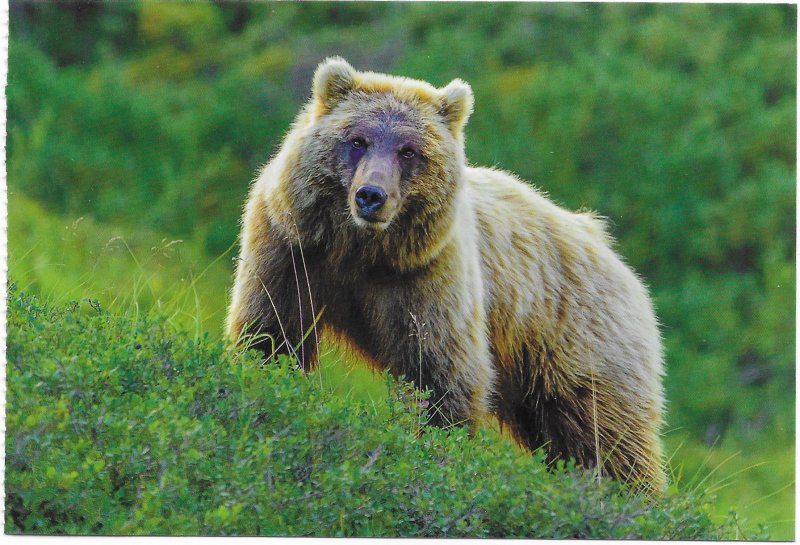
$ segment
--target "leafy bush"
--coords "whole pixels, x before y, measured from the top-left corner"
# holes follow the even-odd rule
[[[534,537],[579,538],[715,539],[732,535],[732,528],[712,525],[705,499],[671,492],[656,505],[628,493],[612,481],[597,482],[591,475],[563,464],[549,471],[540,454],[528,455],[495,434],[482,430],[472,437],[464,430],[419,429],[424,410],[410,387],[387,378],[392,395],[382,411],[322,391],[314,375],[302,375],[288,359],[264,365],[255,353],[233,354],[218,342],[191,340],[156,318],[134,320],[105,312],[95,300],[75,302],[65,308],[50,306],[11,287],[9,292],[6,472],[6,533],[111,534],[179,534]]]

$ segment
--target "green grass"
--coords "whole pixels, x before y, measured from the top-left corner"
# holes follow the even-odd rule
[[[733,510],[738,514],[740,527],[748,531],[755,531],[761,526],[767,527],[771,539],[783,541],[794,541],[794,525],[795,485],[794,478],[795,450],[793,444],[776,444],[767,442],[743,444],[743,441],[727,440],[717,446],[710,448],[696,440],[692,440],[681,434],[667,435],[665,443],[666,451],[671,454],[674,476],[684,490],[703,489],[714,496],[711,514],[715,521],[725,520]]]
[[[114,311],[146,312],[151,308],[162,309],[172,324],[199,334],[206,331],[218,337],[224,317],[226,290],[230,282],[231,252],[210,260],[196,242],[166,237],[145,228],[134,230],[96,223],[89,218],[79,217],[68,222],[47,212],[35,201],[11,191],[9,213],[9,274],[19,279],[21,290],[37,290],[47,299],[54,301],[79,300],[90,295],[102,302],[104,308]]]
[[[47,211],[30,199],[12,192],[9,210],[9,272],[21,291],[37,293],[46,304],[57,306],[77,301],[85,310],[91,298],[112,316],[124,316],[136,323],[157,313],[167,327],[186,332],[191,340],[213,342],[220,338],[232,273],[232,252],[212,258],[205,255],[201,244],[191,240],[173,241],[154,231],[125,229],[97,223],[88,218],[66,220]],[[710,449],[678,431],[666,435],[666,451],[672,455],[670,463],[675,477],[673,492],[698,494],[709,489],[716,497],[708,506],[710,516],[718,525],[727,520],[731,509],[738,513],[740,531],[745,534],[758,533],[760,524],[768,526],[772,539],[794,539],[793,444],[780,450],[758,438],[748,444],[730,440]],[[366,405],[376,414],[386,410],[388,392],[385,382],[365,367],[328,347],[324,350],[320,371],[309,376],[325,395]],[[494,430],[484,430],[491,438],[511,445]]]

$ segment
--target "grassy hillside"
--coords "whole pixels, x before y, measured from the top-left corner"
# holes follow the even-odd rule
[[[288,360],[261,363],[256,354],[235,354],[209,338],[194,339],[175,330],[166,320],[141,316],[130,318],[108,312],[92,300],[57,307],[25,294],[12,284],[9,295],[6,473],[6,529],[7,533],[362,536],[707,539],[743,537],[734,523],[719,527],[710,521],[708,502],[696,494],[669,494],[654,505],[607,482],[563,465],[549,472],[540,455],[530,456],[485,431],[470,438],[464,430],[419,429],[424,414],[420,397],[409,387],[388,380],[390,396],[380,410],[346,396],[333,396]]]

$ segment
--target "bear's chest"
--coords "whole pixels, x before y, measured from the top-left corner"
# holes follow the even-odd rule
[[[323,310],[322,321],[339,334],[347,336],[369,355],[376,355],[383,352],[386,344],[395,342],[408,335],[410,319],[409,305],[415,306],[417,298],[414,279],[383,270],[351,267],[333,267],[323,261],[309,271],[312,282],[312,289],[315,307]]]

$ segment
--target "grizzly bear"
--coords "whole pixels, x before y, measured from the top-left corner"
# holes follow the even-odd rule
[[[278,151],[252,185],[243,218],[241,249],[227,322],[228,335],[270,355],[291,353],[306,371],[317,365],[318,349],[317,327],[364,356],[374,367],[414,381],[418,388],[431,390],[431,425],[478,424],[491,414],[525,449],[543,448],[549,460],[574,458],[577,463],[649,491],[661,489],[665,482],[659,433],[662,417],[662,352],[657,321],[644,284],[615,253],[603,222],[591,213],[573,213],[557,206],[535,188],[504,171],[469,166],[464,155],[464,128],[473,108],[472,88],[458,78],[441,89],[414,79],[357,71],[341,58],[329,58],[316,69],[311,99],[299,114]]]

